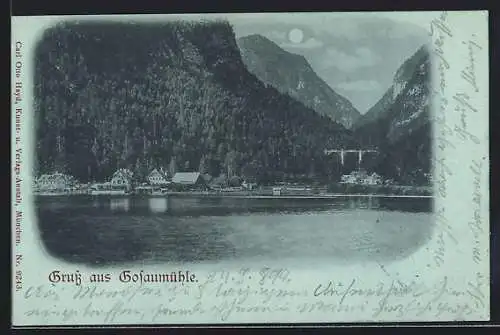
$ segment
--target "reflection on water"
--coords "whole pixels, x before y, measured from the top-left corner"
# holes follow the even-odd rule
[[[429,239],[433,225],[431,199],[403,198],[380,198],[286,199],[215,198],[201,197],[108,197],[74,196],[70,197],[40,197],[36,198],[41,237],[48,251],[54,256],[68,261],[98,265],[133,261],[152,262],[178,261],[233,260],[240,262],[246,259],[258,259],[311,258],[326,257],[331,261],[389,261],[409,256]]]
[[[149,202],[149,209],[154,213],[164,213],[167,211],[168,207],[168,202],[166,198],[152,198],[148,200]]]
[[[113,211],[123,211],[128,212],[130,208],[130,199],[126,198],[111,198],[110,201],[110,209]]]

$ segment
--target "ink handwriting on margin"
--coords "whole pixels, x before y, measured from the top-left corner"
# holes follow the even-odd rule
[[[465,81],[469,83],[476,93],[480,92],[477,84],[476,75],[476,52],[481,51],[482,47],[474,40],[476,36],[475,34],[472,34],[472,38],[467,41],[462,41],[462,44],[466,45],[468,50],[468,63],[465,67],[461,72],[461,76]]]
[[[468,226],[472,234],[473,239],[472,254],[472,259],[474,263],[479,264],[481,263],[483,258],[482,251],[483,246],[481,237],[484,233],[482,215],[481,211],[482,209],[482,173],[482,161],[474,159],[469,167],[473,177],[473,183],[472,202],[471,202],[473,210],[472,218],[468,222]]]

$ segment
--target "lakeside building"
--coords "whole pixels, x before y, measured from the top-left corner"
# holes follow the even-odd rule
[[[127,169],[118,169],[113,175],[110,182],[111,187],[115,189],[123,189],[129,192],[132,188],[133,180],[133,172]]]
[[[135,192],[138,194],[163,195],[167,193],[167,186],[171,184],[171,182],[168,173],[162,168],[158,168],[160,169],[155,168],[150,172],[146,178],[147,181],[135,187]]]
[[[41,192],[62,192],[68,189],[73,187],[77,184],[75,178],[69,175],[57,172],[51,174],[45,174],[41,176],[36,180],[35,185],[35,189]]]
[[[177,189],[186,190],[204,190],[208,187],[202,175],[198,172],[178,172],[172,177],[172,182],[173,186]]]
[[[383,180],[382,181],[382,177],[375,173],[371,173],[373,174],[366,176],[363,182],[364,184],[371,185],[378,185],[382,184]]]
[[[111,180],[103,183],[95,183],[91,185],[90,190],[90,194],[95,195],[123,195],[128,194],[132,191],[133,183],[133,174],[130,170],[126,169],[118,169],[112,176]]]
[[[272,190],[272,195],[275,196],[280,196],[283,190],[283,188],[281,187],[273,187]]]
[[[378,185],[382,184],[382,179],[379,175],[374,172],[370,174],[363,170],[357,170],[350,173],[351,174],[341,176],[341,180],[340,183],[345,184],[352,184],[373,185]]]
[[[126,169],[119,169],[112,175],[111,181],[102,183],[94,183],[90,189],[90,193],[94,195],[105,194],[128,194],[132,190],[133,184],[133,174],[130,170]]]
[[[154,168],[147,177],[147,180],[150,186],[165,186],[169,184],[170,184],[168,173],[164,170],[162,168],[158,169]]]
[[[257,187],[257,183],[247,181],[243,181],[241,185],[244,189],[249,190],[253,190]]]

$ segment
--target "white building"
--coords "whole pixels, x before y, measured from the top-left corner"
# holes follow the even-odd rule
[[[378,174],[374,173],[370,174],[372,175],[367,175],[362,182],[363,184],[370,185],[378,185],[382,184],[382,179]]]
[[[132,186],[133,178],[133,174],[130,170],[126,169],[118,169],[113,175],[110,183],[113,188],[119,188],[130,189]]]
[[[244,189],[248,190],[252,190],[256,188],[257,184],[252,182],[243,181],[242,185],[241,185]]]
[[[163,169],[156,169],[156,168],[148,175],[147,179],[150,185],[153,186],[163,186],[169,184],[168,175]]]
[[[356,176],[350,174],[348,175],[342,175],[341,178],[341,183],[348,184],[353,184],[357,183],[357,179]]]
[[[341,176],[341,183],[352,184],[362,184],[366,177],[367,177],[367,173],[363,170],[359,170],[357,171],[352,171],[350,174]]]
[[[273,187],[272,192],[273,196],[280,196],[282,191],[282,187]]]
[[[58,191],[62,191],[75,185],[76,181],[72,176],[57,172],[51,174],[45,174],[41,176],[37,179],[36,184],[36,188],[40,191],[45,192]]]
[[[355,184],[374,185],[378,185],[382,183],[382,177],[375,173],[373,173],[370,175],[365,172],[367,171],[361,170],[357,171],[352,171],[349,175],[345,175],[341,176],[341,183],[348,184]]]

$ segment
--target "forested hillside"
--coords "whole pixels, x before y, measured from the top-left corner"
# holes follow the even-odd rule
[[[35,97],[37,174],[57,171],[70,173],[82,181],[107,179],[118,167],[130,167],[140,178],[154,167],[162,166],[174,171],[198,171],[216,176],[222,174],[252,177],[262,180],[299,176],[324,176],[332,174],[331,159],[323,155],[324,148],[355,147],[350,132],[287,95],[265,85],[246,70],[239,53],[231,26],[227,22],[205,23],[176,22],[156,25],[142,25],[111,23],[69,24],[54,27],[46,32],[37,48],[36,55]]]

